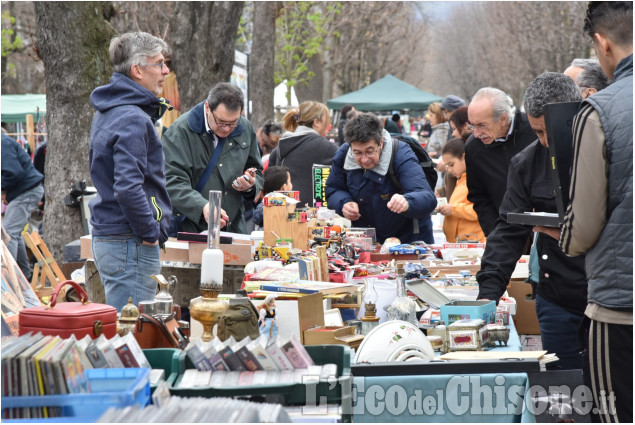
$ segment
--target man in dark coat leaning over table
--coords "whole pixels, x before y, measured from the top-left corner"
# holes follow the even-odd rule
[[[345,130],[345,143],[335,154],[325,190],[329,207],[353,222],[353,227],[372,227],[376,229],[377,240],[382,244],[387,237],[398,237],[403,244],[419,240],[429,243],[434,243],[430,215],[436,206],[436,199],[415,154],[406,143],[392,138],[382,126],[381,120],[371,113],[363,113],[346,122]],[[393,152],[393,143],[399,143],[394,162],[394,174],[403,189],[399,194],[387,175]]]
[[[115,71],[108,84],[95,89],[89,99],[97,111],[91,126],[89,156],[91,177],[97,190],[97,197],[90,202],[92,233],[92,251],[105,291],[106,302],[120,310],[132,296],[133,304],[155,298],[157,283],[149,276],[160,273],[160,248],[166,240],[172,206],[165,185],[164,158],[162,146],[154,124],[169,107],[168,102],[158,96],[161,92],[164,79],[169,72],[163,54],[168,48],[164,41],[147,33],[138,32],[125,34],[112,40],[109,49],[110,61]]]
[[[465,155],[468,195],[468,200],[473,203],[483,232],[487,237],[493,229],[506,188],[508,168],[512,157],[521,151],[536,139],[536,135],[529,124],[525,115],[519,111],[515,112],[511,101],[503,91],[495,88],[485,87],[476,92],[468,108],[469,128],[475,132],[466,142]]]
[[[522,254],[524,244],[532,231],[532,226],[508,223],[507,214],[534,211],[557,213],[557,209],[552,180],[552,172],[543,112],[543,107],[550,103],[581,101],[580,91],[574,81],[562,73],[548,72],[539,76],[530,83],[526,91],[524,104],[529,122],[539,139],[512,158],[508,174],[507,189],[500,208],[500,216],[488,238],[477,279],[479,283],[479,298],[498,301],[504,292],[517,262]],[[556,240],[540,232],[536,243],[540,272],[536,293],[536,311],[540,328],[543,349],[556,354],[560,361],[546,365],[548,369],[582,369],[582,360],[577,336],[586,303],[587,282],[584,267],[584,257],[570,258],[562,253]]]
[[[242,197],[251,202],[263,186],[262,164],[257,138],[251,123],[243,115],[244,96],[240,88],[228,83],[218,83],[211,89],[206,100],[198,104],[175,121],[162,137],[166,158],[167,187],[174,209],[174,214],[183,217],[181,231],[198,233],[207,229],[209,220],[209,190],[222,190],[222,208],[221,229],[231,232],[246,234],[248,230],[243,216],[244,208]],[[200,182],[216,150],[218,158],[207,181]],[[251,173],[247,170],[254,168],[255,172]],[[199,183],[202,189],[196,189]]]

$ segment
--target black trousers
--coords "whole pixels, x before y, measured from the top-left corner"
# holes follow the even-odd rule
[[[587,337],[588,346],[583,355],[585,382],[592,390],[594,401],[594,409],[591,415],[593,422],[614,423],[633,423],[633,326],[612,324],[592,320],[585,316],[583,327]]]

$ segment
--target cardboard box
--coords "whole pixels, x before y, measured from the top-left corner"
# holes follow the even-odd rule
[[[283,339],[288,338],[294,335],[304,343],[304,331],[310,328],[318,326],[324,326],[324,304],[322,293],[315,293],[294,299],[276,300],[276,322],[278,323],[279,331],[278,337]],[[256,307],[263,302],[254,300]]]
[[[457,300],[440,306],[441,318],[447,326],[451,325],[455,321],[467,319],[481,319],[486,324],[491,323],[495,323],[496,319],[496,303],[492,301],[477,300],[473,301]]]
[[[232,244],[220,244],[220,248],[224,254],[224,265],[245,265],[252,261],[251,256],[251,246],[250,241],[235,240]],[[203,251],[207,248],[207,244],[197,243],[189,243],[188,257],[187,261],[194,264],[200,264]]]
[[[165,251],[161,250],[161,261],[188,262],[200,265],[203,251],[208,244],[200,243],[176,241],[173,237],[166,242]],[[220,247],[224,254],[224,264],[229,265],[247,265],[251,260],[251,254],[250,241],[244,240],[234,240],[233,244],[221,244]],[[80,237],[80,254],[82,259],[92,259],[92,242],[91,235]]]
[[[519,335],[540,335],[540,329],[537,318],[535,307],[535,300],[528,300],[526,297],[532,293],[532,288],[530,284],[526,283],[521,278],[520,280],[512,279],[507,289],[509,296],[515,298],[516,302],[516,308],[515,323],[516,329]]]
[[[321,326],[316,328],[312,328],[304,331],[304,345],[315,345],[330,344],[347,345],[351,348],[355,349],[358,348],[365,336],[361,335],[355,334],[356,326]]]

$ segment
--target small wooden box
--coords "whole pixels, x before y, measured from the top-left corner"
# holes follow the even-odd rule
[[[361,335],[355,334],[356,326],[331,327],[321,326],[320,327],[312,328],[304,331],[304,345],[313,345],[332,344],[347,345],[351,348],[358,348],[365,336]]]

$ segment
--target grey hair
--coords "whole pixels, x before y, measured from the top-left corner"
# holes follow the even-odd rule
[[[149,57],[155,56],[162,52],[168,53],[169,49],[166,43],[161,39],[145,32],[130,32],[112,39],[109,46],[109,58],[114,71],[130,76],[130,70],[133,65],[145,66]]]
[[[571,66],[575,67],[584,69],[578,76],[576,82],[579,87],[584,87],[593,88],[599,91],[607,87],[610,83],[610,81],[604,73],[598,60],[596,59],[589,59],[577,58],[572,61]]]
[[[381,143],[383,131],[383,127],[382,123],[378,117],[372,113],[360,113],[353,118],[346,121],[344,128],[344,139],[349,144],[353,142],[366,143],[372,140],[376,142],[379,145]]]
[[[244,104],[244,95],[242,91],[238,86],[226,82],[216,84],[210,91],[207,98],[207,102],[211,111],[214,111],[220,104],[224,104],[227,109],[232,112],[239,110],[242,112]]]
[[[491,87],[486,87],[479,89],[473,97],[472,102],[477,99],[482,97],[491,99],[493,101],[492,108],[493,119],[495,122],[500,120],[503,115],[507,114],[507,124],[510,124],[514,115],[515,109],[512,99],[504,92],[499,89]]]
[[[580,91],[574,81],[564,74],[555,72],[546,72],[535,78],[529,85],[525,93],[524,107],[527,114],[532,117],[537,118],[542,117],[544,113],[543,109],[546,104],[555,103],[580,101],[582,100]]]

